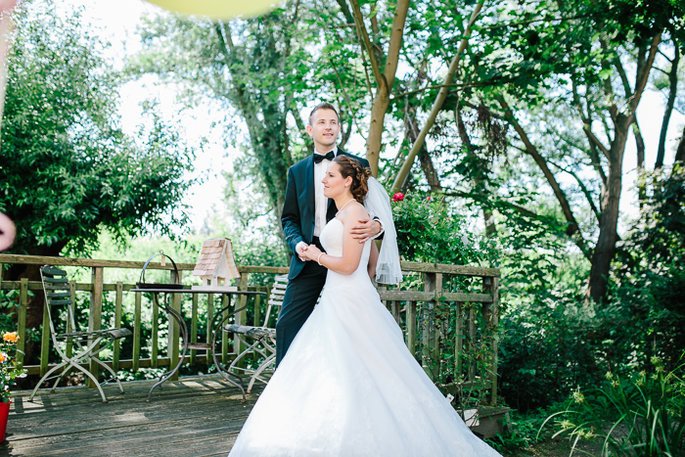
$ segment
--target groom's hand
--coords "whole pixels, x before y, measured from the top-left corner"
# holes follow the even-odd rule
[[[359,219],[357,224],[351,227],[350,232],[353,238],[359,240],[360,244],[364,243],[369,239],[376,237],[381,231],[382,227],[379,221],[377,220],[367,218],[365,219]]]

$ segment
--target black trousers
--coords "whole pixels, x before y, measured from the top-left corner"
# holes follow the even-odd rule
[[[327,269],[309,260],[300,274],[295,278],[289,281],[285,293],[283,303],[276,326],[276,365],[280,363],[298,332],[313,310],[325,282]]]

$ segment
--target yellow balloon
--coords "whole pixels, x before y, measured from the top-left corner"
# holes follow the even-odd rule
[[[205,16],[215,19],[229,19],[238,16],[256,16],[267,12],[275,7],[279,0],[146,0],[149,2],[169,10],[185,14]]]

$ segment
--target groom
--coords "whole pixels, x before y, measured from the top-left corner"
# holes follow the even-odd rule
[[[302,260],[301,254],[309,244],[314,244],[323,250],[319,240],[320,233],[327,222],[335,216],[337,209],[334,202],[324,196],[322,180],[331,161],[336,155],[343,154],[359,160],[364,167],[369,167],[368,161],[347,153],[336,147],[336,141],[340,132],[340,120],[336,108],[328,103],[320,103],[311,111],[306,129],[314,144],[314,153],[289,168],[286,192],[281,221],[286,240],[294,254],[291,260],[288,284],[276,327],[276,363],[279,364],[299,330],[312,312],[325,281],[327,269],[314,262]],[[369,239],[377,236],[382,230],[380,222],[374,219],[363,219],[351,228],[352,235],[362,243]]]

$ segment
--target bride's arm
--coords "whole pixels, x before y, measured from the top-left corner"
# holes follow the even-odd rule
[[[356,205],[347,208],[342,217],[342,221],[344,226],[343,247],[343,256],[333,256],[322,252],[312,244],[305,252],[305,256],[309,259],[317,262],[323,266],[338,273],[348,275],[354,273],[359,265],[364,245],[359,243],[356,239],[352,238],[350,230],[357,220],[363,217],[368,217],[368,214],[362,205]]]
[[[371,243],[371,248],[369,260],[367,268],[367,272],[372,280],[376,277],[376,268],[378,263],[379,255],[379,251],[376,242],[372,240]]]

